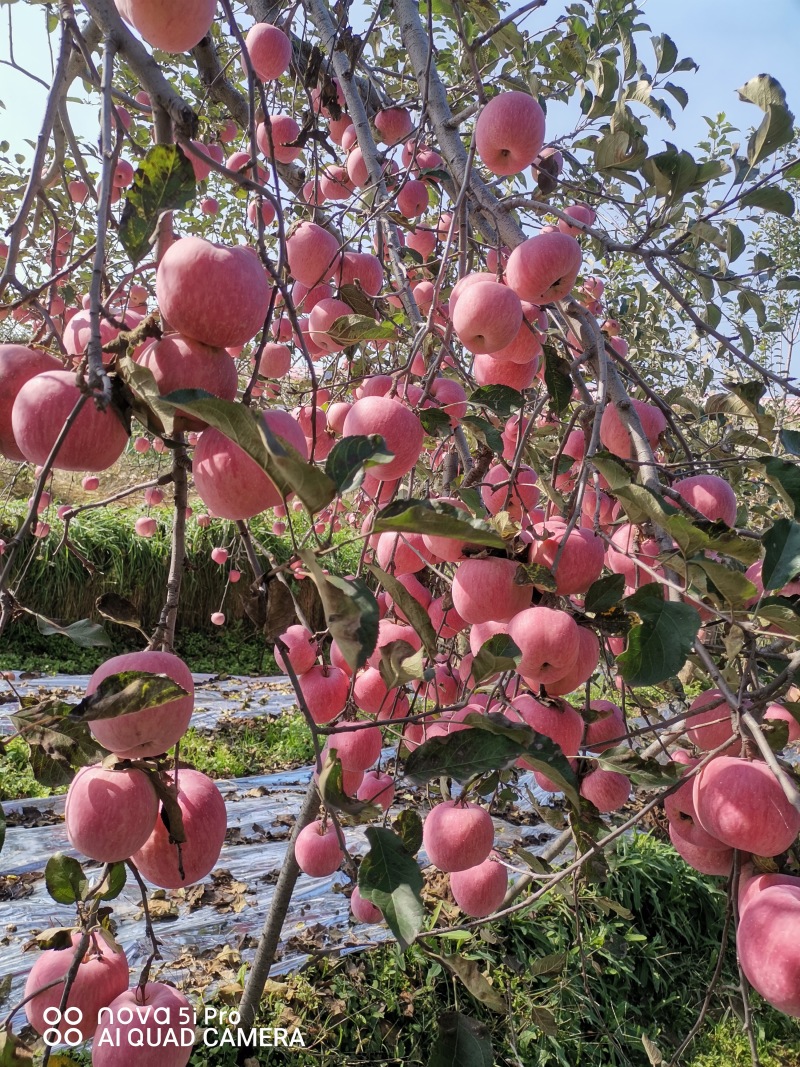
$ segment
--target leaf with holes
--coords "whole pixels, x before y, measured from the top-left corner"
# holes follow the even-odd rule
[[[176,144],[157,144],[147,150],[134,175],[134,181],[126,196],[119,228],[119,238],[131,262],[136,265],[147,255],[154,240],[160,218],[165,212],[182,209],[188,206],[196,195],[196,180],[191,162]]]
[[[155,674],[142,671],[127,671],[110,675],[101,681],[94,692],[86,696],[72,709],[71,716],[76,721],[89,722],[121,716],[160,706],[187,694],[186,690],[172,679],[162,674]]]

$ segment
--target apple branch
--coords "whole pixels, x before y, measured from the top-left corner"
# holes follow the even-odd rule
[[[507,213],[500,210],[497,199],[475,171],[467,169],[467,152],[456,129],[452,129],[452,117],[445,87],[434,65],[428,63],[431,44],[423,26],[415,0],[392,0],[404,46],[407,51],[420,91],[427,85],[428,92],[425,96],[428,112],[437,135],[441,152],[456,182],[460,184],[469,173],[469,191],[475,217],[486,240],[494,244],[494,231],[499,232],[502,242],[513,248],[526,238],[523,231]]]
[[[91,17],[108,40],[113,43],[115,50],[123,54],[131,70],[151,98],[151,105],[160,107],[168,113],[177,130],[193,138],[197,133],[198,117],[190,106],[177,92],[163,74],[159,65],[143,45],[125,25],[112,0],[84,0],[84,4]]]

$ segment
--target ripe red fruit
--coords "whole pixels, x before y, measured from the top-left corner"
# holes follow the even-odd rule
[[[101,665],[92,675],[87,686],[87,695],[94,693],[102,681],[112,675],[127,671],[140,671],[166,675],[187,691],[185,695],[157,706],[113,718],[96,720],[90,723],[91,732],[100,744],[120,757],[129,759],[144,758],[164,753],[181,738],[188,727],[194,704],[194,688],[191,672],[182,659],[170,653],[146,650],[113,657]]]
[[[473,917],[482,918],[491,914],[500,908],[508,889],[508,871],[504,865],[493,858],[497,853],[492,853],[482,863],[462,871],[453,871],[450,876],[450,887],[456,903],[464,914]]]
[[[23,462],[26,458],[20,450],[14,438],[11,413],[16,396],[24,384],[35,376],[48,371],[61,371],[63,368],[61,363],[47,353],[21,345],[13,344],[2,344],[0,348],[0,454],[11,460]]]
[[[731,872],[733,860],[733,849],[723,846],[719,848],[712,848],[695,845],[683,834],[681,825],[671,822],[669,829],[670,840],[676,850],[686,863],[703,874],[718,876],[727,876]]]
[[[84,855],[101,863],[110,863],[127,859],[142,846],[152,832],[158,812],[158,799],[152,783],[142,771],[135,769],[108,769],[98,766],[82,767],[71,783],[67,795],[64,815],[67,834],[72,846]]]
[[[692,702],[689,710],[693,713],[686,720],[687,736],[699,748],[705,751],[711,751],[717,748],[731,738],[732,744],[725,754],[732,753],[738,749],[740,743],[734,736],[731,718],[731,709],[718,689],[711,689],[699,694]]]
[[[179,846],[170,842],[169,833],[161,816],[157,819],[150,837],[132,858],[142,875],[155,885],[170,889],[191,885],[205,877],[217,862],[223,845],[227,826],[225,803],[214,782],[201,772],[183,768],[178,771],[178,804],[181,810],[186,841]],[[181,876],[179,857],[185,876]]]
[[[194,1009],[184,994],[172,987],[160,982],[147,982],[143,993],[138,987],[127,990],[118,996],[109,1004],[95,1038],[92,1051],[92,1067],[119,1067],[123,1064],[134,1064],[138,1067],[185,1067],[191,1056],[194,1037]]]
[[[148,44],[155,48],[168,52],[178,53],[189,52],[210,31],[216,8],[216,0],[172,0],[166,5],[163,0],[116,0],[117,7],[124,18],[131,23]]]
[[[394,799],[395,787],[394,780],[391,775],[375,770],[368,770],[364,776],[356,794],[358,800],[378,804],[385,812],[390,807]]]
[[[581,782],[580,789],[580,794],[594,805],[600,812],[607,813],[618,810],[626,803],[631,791],[631,784],[629,779],[623,774],[599,768],[586,775]]]
[[[503,176],[519,173],[532,163],[542,148],[545,132],[545,117],[542,108],[532,96],[519,90],[499,93],[487,103],[480,114],[475,126],[475,139],[477,154],[492,173]]]
[[[268,159],[274,158],[277,162],[286,164],[291,163],[298,159],[302,152],[302,148],[293,145],[300,133],[300,127],[292,116],[284,113],[270,115],[270,124],[268,128],[265,122],[259,124],[256,131],[257,142],[260,149]]]
[[[329,821],[324,831],[321,820],[317,819],[302,829],[295,842],[295,857],[301,871],[311,877],[325,877],[334,873],[339,867],[344,857],[334,822]]]
[[[512,251],[506,269],[506,283],[523,299],[535,304],[543,304],[562,299],[568,296],[574,286],[582,261],[581,248],[575,238],[558,232],[539,234],[523,242]]]
[[[523,656],[517,670],[522,676],[544,685],[560,679],[572,668],[578,656],[580,648],[579,628],[572,617],[565,612],[541,606],[537,606],[521,611],[511,620],[508,631],[509,635],[521,650]]]
[[[263,81],[271,81],[278,78],[289,69],[292,56],[292,45],[288,36],[280,29],[267,23],[258,22],[248,31],[245,41],[245,46],[255,73]],[[242,66],[246,74],[246,64],[242,60]]]
[[[174,331],[212,347],[223,348],[245,344],[263,327],[269,305],[269,286],[266,273],[256,253],[247,246],[230,247],[220,244],[213,244],[198,237],[187,236],[171,245],[160,261],[156,277],[156,293],[162,315]]]
[[[737,953],[744,973],[757,992],[774,1007],[788,1015],[800,1018],[800,887],[789,885],[773,885],[764,889],[755,896],[741,914],[737,935]]]
[[[707,474],[686,478],[675,482],[673,488],[693,507],[711,521],[722,521],[731,527],[735,525],[738,506],[734,491],[725,480],[716,476]]]
[[[373,924],[379,923],[383,921],[383,915],[379,908],[361,896],[359,888],[355,887],[350,899],[350,905],[353,916],[356,921]]]
[[[495,281],[482,280],[479,284],[472,285],[462,291],[451,313],[453,327],[460,341],[468,351],[477,354],[490,354],[504,348],[514,340],[522,323],[522,307],[519,297],[512,289]]]
[[[615,406],[609,404],[604,410],[601,421],[600,439],[605,448],[622,459],[632,459],[635,454],[633,444],[626,428],[623,424]],[[643,401],[631,399],[632,404],[640,419],[644,433],[653,449],[657,446],[659,436],[665,430],[667,425],[665,417],[659,408]]]
[[[317,725],[325,725],[334,719],[343,711],[347,701],[349,682],[347,674],[336,666],[313,665],[310,669],[299,677],[299,686],[311,717]]]
[[[208,428],[201,434],[195,449],[193,461],[193,474],[197,491],[204,503],[217,516],[232,520],[245,519],[283,503],[279,490],[259,465],[229,438],[214,428]],[[263,412],[261,417],[271,432],[298,452],[303,459],[308,459],[308,447],[301,428],[289,413],[278,409],[270,409]]]
[[[693,798],[698,818],[704,829],[729,847],[764,856],[774,856],[790,847],[800,831],[800,814],[787,799],[777,778],[766,764],[734,757],[722,756],[711,761],[695,778]]]
[[[411,134],[413,127],[411,115],[405,108],[397,107],[391,107],[380,111],[375,115],[374,124],[380,134],[382,142],[388,145],[393,145],[406,138]]]
[[[463,871],[482,863],[491,851],[494,838],[494,827],[489,813],[477,804],[450,800],[436,805],[425,818],[423,829],[423,846],[431,862],[441,870],[447,872]]]
[[[491,557],[486,559],[469,559],[459,564],[452,585],[452,601],[455,609],[464,622],[472,624],[492,621],[507,622],[525,609],[530,602],[533,587],[526,585],[517,585],[514,580],[519,566],[515,561],[498,557]]]
[[[161,396],[182,389],[201,389],[227,401],[235,400],[238,383],[238,377],[235,363],[225,351],[175,333],[164,335],[161,339],[146,346],[138,356],[137,362],[152,372]],[[200,431],[206,426],[206,422],[184,413],[176,418],[175,430]]]
[[[287,237],[286,250],[290,273],[296,279],[310,288],[320,282],[331,280],[336,273],[340,260],[339,242],[333,234],[314,223],[303,222]]]
[[[289,627],[280,636],[281,641],[286,645],[287,651],[286,655],[293,670],[298,675],[306,673],[314,666],[318,652],[318,643],[314,641],[311,633],[302,624],[296,624]],[[284,659],[284,655],[276,644],[274,654],[276,662],[282,671],[286,672],[286,665]]]
[[[40,464],[45,463],[67,419],[81,395],[72,372],[57,370],[48,370],[29,379],[18,391],[11,413],[11,423],[13,438],[20,451],[29,462]],[[101,471],[113,465],[123,452],[128,442],[128,434],[117,412],[110,406],[101,412],[90,398],[83,406],[60,448],[53,465],[56,470]]]
[[[399,401],[383,396],[366,396],[354,403],[344,419],[343,437],[378,434],[384,438],[388,449],[395,457],[390,463],[371,468],[374,477],[382,481],[389,481],[401,477],[410,471],[421,455],[424,438],[424,432],[418,416]]]
[[[89,946],[79,966],[76,978],[70,989],[66,1007],[78,1009],[82,1015],[80,1021],[69,1025],[81,1033],[84,1041],[93,1036],[97,1028],[99,1010],[108,1005],[128,987],[129,975],[128,962],[123,950],[114,951],[100,934],[91,934]],[[27,998],[38,989],[61,977],[66,977],[74,959],[74,951],[82,937],[76,930],[72,935],[72,948],[44,950],[36,959],[26,981],[24,994]],[[58,1009],[63,995],[63,983],[59,983],[33,997],[24,1007],[29,1024],[41,1035],[53,1025],[44,1018],[49,1009]]]
[[[587,722],[583,745],[586,750],[594,752],[602,752],[621,744],[627,729],[624,716],[621,708],[612,702],[604,700],[590,701],[589,707],[591,714],[598,716]]]
[[[569,595],[586,592],[601,575],[605,559],[605,544],[592,530],[577,526],[567,533],[567,524],[561,520],[551,519],[533,526],[534,539],[531,545],[530,563],[543,565],[551,570],[556,580],[556,590],[559,595]]]

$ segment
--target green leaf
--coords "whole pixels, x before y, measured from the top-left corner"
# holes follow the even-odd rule
[[[452,426],[450,418],[445,411],[437,408],[426,408],[419,413],[420,421],[426,434],[430,436],[436,436],[440,431],[448,435],[452,430]]]
[[[787,103],[785,92],[779,82],[769,74],[759,74],[736,91],[741,101],[755,104],[763,111],[767,112],[769,107],[774,105],[786,107]]]
[[[79,768],[102,760],[107,753],[92,737],[87,723],[73,720],[70,716],[72,706],[54,697],[42,700],[32,697],[22,697],[22,708],[10,717],[12,722],[29,747],[29,759],[34,776],[39,783],[51,788],[68,785]]]
[[[796,275],[788,275],[777,282],[775,287],[776,291],[795,291],[800,290],[800,276]]]
[[[498,734],[489,734],[479,729],[461,729],[444,736],[432,737],[410,753],[405,762],[405,776],[420,786],[440,777],[451,777],[462,784],[477,775],[509,768],[525,750],[525,745],[509,737]]]
[[[486,523],[470,517],[461,509],[437,500],[411,498],[397,500],[383,508],[376,516],[372,532],[410,532],[455,539],[475,544],[504,549],[505,543],[498,533]]]
[[[779,436],[780,441],[786,451],[793,455],[800,456],[800,431],[796,431],[787,429],[781,429]]]
[[[545,364],[544,379],[550,402],[551,409],[558,414],[562,414],[571,402],[573,390],[573,382],[567,360],[556,352],[552,345],[544,345]]]
[[[329,336],[338,344],[349,345],[372,340],[394,340],[397,336],[397,330],[394,324],[388,320],[378,321],[373,317],[356,314],[340,316],[331,325],[328,331]]]
[[[487,1028],[481,1023],[458,1012],[449,1011],[442,1014],[438,1020],[439,1031],[428,1061],[427,1067],[494,1067],[495,1061],[492,1044]]]
[[[427,611],[408,591],[397,578],[389,574],[376,565],[368,565],[369,571],[374,575],[389,595],[421,639],[426,650],[431,657],[435,655],[437,650],[437,636]]]
[[[472,675],[476,686],[480,685],[483,681],[505,671],[515,670],[521,661],[521,651],[511,638],[506,634],[496,634],[484,643],[474,658],[472,666]]]
[[[624,680],[633,686],[655,685],[677,674],[685,663],[700,627],[700,617],[696,609],[686,604],[663,600],[663,589],[657,583],[644,586],[623,602],[624,608],[642,620],[629,631],[626,651],[616,658]]]
[[[794,128],[794,115],[786,108],[772,106],[768,111],[760,126],[751,137],[748,143],[747,157],[750,164],[754,166],[792,140]]]
[[[104,878],[98,893],[98,898],[104,900],[111,900],[117,898],[126,884],[127,874],[127,869],[124,862],[115,862],[110,865],[108,872]]]
[[[469,396],[469,404],[478,407],[486,408],[501,417],[508,418],[513,412],[522,408],[525,402],[522,394],[508,386],[502,385],[488,385],[479,387]]]
[[[417,650],[407,641],[400,639],[389,643],[381,647],[379,670],[382,679],[387,689],[393,689],[413,680],[431,680],[434,676],[434,669],[425,670],[423,663],[425,655],[423,648]]]
[[[407,948],[416,938],[422,928],[424,912],[421,896],[423,881],[419,866],[405,846],[402,839],[392,831],[382,827],[367,827],[366,833],[370,848],[359,867],[358,884],[362,896],[380,909],[390,928],[403,949]]]
[[[800,524],[787,519],[779,519],[763,536],[762,540],[765,550],[765,554],[762,569],[762,581],[765,590],[780,589],[800,573]]]
[[[48,861],[45,868],[45,883],[47,891],[53,900],[60,904],[69,905],[84,899],[85,895],[88,890],[88,883],[80,863],[76,859],[58,851]]]
[[[142,671],[127,671],[110,675],[101,681],[94,692],[86,696],[72,709],[71,717],[77,721],[89,722],[121,716],[160,706],[186,695],[187,691],[172,679],[162,674],[155,674]]]
[[[450,777],[462,783],[478,775],[509,768],[521,755],[534,769],[541,771],[558,784],[572,803],[578,804],[576,780],[568,761],[557,744],[544,735],[538,733],[523,723],[515,723],[498,713],[467,715],[464,722],[468,729],[461,729],[446,736],[434,737],[422,744],[409,755],[405,764],[405,775],[419,785],[443,776]]]
[[[411,855],[415,855],[421,847],[423,838],[423,821],[418,812],[410,808],[402,810],[392,824],[394,829],[400,836],[407,850]]]
[[[200,389],[177,390],[162,398],[162,403],[182,412],[187,412],[214,427],[240,447],[270,478],[285,498],[294,491],[312,514],[319,511],[336,496],[336,486],[324,472],[304,459],[297,451],[270,430],[259,413],[239,404],[214,397]]]
[[[602,613],[620,604],[623,598],[625,583],[624,576],[620,574],[615,574],[598,579],[592,584],[586,594],[584,604],[584,610],[588,613]]]
[[[326,460],[325,473],[335,486],[338,493],[342,494],[357,488],[362,484],[367,469],[391,462],[394,456],[387,448],[385,441],[380,435],[355,435],[340,439],[333,447]]]
[[[135,173],[133,184],[127,194],[119,228],[120,240],[131,262],[136,265],[147,255],[156,233],[159,220],[164,212],[186,208],[196,196],[196,182],[191,162],[176,144],[157,144],[148,149]]]
[[[116,366],[120,378],[128,387],[126,397],[131,405],[133,416],[148,430],[158,436],[171,436],[174,432],[173,422],[175,413],[172,407],[163,403],[161,394],[152,371],[136,363],[128,354],[117,357]]]
[[[692,564],[697,566],[704,571],[724,600],[728,602],[733,608],[740,607],[757,595],[757,590],[753,583],[748,580],[743,573],[721,563],[704,558],[692,560]]]
[[[800,520],[800,465],[775,457],[761,461],[764,465],[766,476],[777,485],[788,503],[792,506],[794,513],[794,518]]]
[[[733,262],[741,255],[745,248],[746,244],[745,238],[740,228],[734,222],[728,222],[726,229],[726,252],[729,263]]]
[[[478,440],[484,443],[496,454],[502,454],[504,446],[501,431],[494,426],[487,420],[478,416],[467,415],[462,418],[461,422],[464,428],[471,430]]]
[[[335,737],[329,736],[326,759],[319,776],[318,788],[321,799],[326,808],[338,811],[360,822],[370,821],[379,817],[382,813],[382,809],[374,804],[356,799],[347,795],[343,786],[343,767],[337,754]]]
[[[657,63],[656,74],[665,73],[673,69],[677,60],[678,54],[677,47],[671,38],[665,34],[661,34],[660,36],[651,38],[653,45]]]
[[[680,780],[683,769],[681,765],[672,761],[662,764],[655,759],[644,759],[626,743],[598,754],[596,763],[600,768],[626,775],[634,785],[652,788],[661,788],[671,785]]]
[[[299,553],[319,592],[328,628],[344,658],[353,671],[362,668],[377,645],[379,616],[378,604],[373,594],[364,581],[358,578],[346,579],[332,574],[326,575],[319,566],[311,550],[304,550]]]
[[[443,967],[460,980],[470,994],[492,1011],[502,1014],[507,1012],[508,1006],[504,997],[489,982],[483,974],[478,960],[467,958],[457,953],[441,955],[424,948],[425,955],[439,962]],[[485,967],[487,962],[481,961]]]
[[[2,1027],[0,1031],[0,1067],[31,1067],[33,1060],[33,1054],[30,1048],[8,1027]]]
[[[66,637],[80,647],[86,648],[93,647],[112,647],[113,643],[102,626],[86,618],[65,626],[36,613],[37,626],[40,633],[46,636],[56,635]]]
[[[787,190],[774,187],[761,187],[753,190],[741,197],[740,201],[741,207],[754,207],[777,213],[786,217],[790,218],[794,215],[795,203],[793,198]]]

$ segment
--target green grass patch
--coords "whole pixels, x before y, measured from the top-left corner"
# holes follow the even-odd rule
[[[441,1012],[455,1009],[480,1020],[492,1036],[496,1063],[540,1067],[650,1067],[643,1036],[658,1045],[666,1062],[695,1021],[716,959],[724,910],[724,894],[714,882],[689,869],[669,846],[643,835],[624,842],[609,858],[604,882],[563,887],[525,913],[468,935],[429,944],[439,955],[457,952],[474,961],[508,1002],[508,1014],[490,1013],[416,944],[405,955],[393,944],[338,959],[325,957],[300,973],[270,984],[257,1021],[260,1026],[300,1027],[307,1049],[262,1051],[257,1062],[305,1067],[427,1065]],[[733,946],[729,945],[723,979],[713,1001],[706,1030],[682,1061],[685,1067],[743,1067],[750,1062],[746,1039],[731,1012],[736,1000]],[[800,1024],[777,1013],[755,997],[757,1038],[763,1067],[799,1067]],[[235,1053],[197,1048],[191,1060],[192,1067],[234,1067]]]
[[[181,759],[213,778],[241,777],[308,765],[313,757],[313,747],[309,730],[300,712],[275,717],[267,715],[251,719],[229,719],[220,721],[212,732],[190,728],[182,740],[180,749]]]

